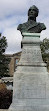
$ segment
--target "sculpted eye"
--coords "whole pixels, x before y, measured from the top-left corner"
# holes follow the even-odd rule
[[[28,10],[31,11],[31,9]]]

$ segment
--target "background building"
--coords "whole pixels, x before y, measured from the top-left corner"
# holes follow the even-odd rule
[[[14,76],[13,75],[17,66],[18,61],[19,62],[21,54],[21,52],[17,52],[19,53],[11,54],[6,54],[5,56],[8,58],[10,58],[9,67],[9,72],[10,76]]]
[[[21,56],[21,52],[17,52],[19,53],[11,54],[6,54],[6,57],[9,58],[10,58],[9,68],[9,72],[10,76],[13,76],[15,71],[17,67],[17,63],[19,62]],[[48,53],[45,52],[43,55],[44,61],[47,65],[47,69],[49,73],[49,51],[47,51]]]

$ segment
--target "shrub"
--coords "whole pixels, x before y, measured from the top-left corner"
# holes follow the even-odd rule
[[[4,83],[0,83],[0,90],[5,89],[6,89],[6,84]]]
[[[4,89],[2,85],[1,84],[2,87],[0,91],[0,109],[8,109],[10,105],[12,102],[12,91],[11,90],[7,90],[4,86]]]

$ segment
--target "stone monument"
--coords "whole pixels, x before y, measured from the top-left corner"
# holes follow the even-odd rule
[[[46,64],[43,62],[41,53],[40,44],[40,32],[45,29],[46,29],[45,25],[42,23],[38,23],[36,22],[36,18],[38,15],[39,10],[38,9],[36,6],[33,6],[29,9],[28,14],[28,21],[25,23],[19,25],[17,29],[21,31],[23,37],[22,40],[22,45],[23,45],[21,57],[17,67],[17,71],[14,74],[14,79],[13,94],[13,100],[11,105],[9,109],[12,111],[49,111],[49,75],[47,71]]]

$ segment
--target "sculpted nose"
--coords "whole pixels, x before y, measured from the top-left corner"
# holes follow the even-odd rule
[[[31,9],[31,14],[33,12]]]
[[[29,12],[32,14],[33,12],[34,11]]]
[[[31,13],[33,13],[32,10]]]

